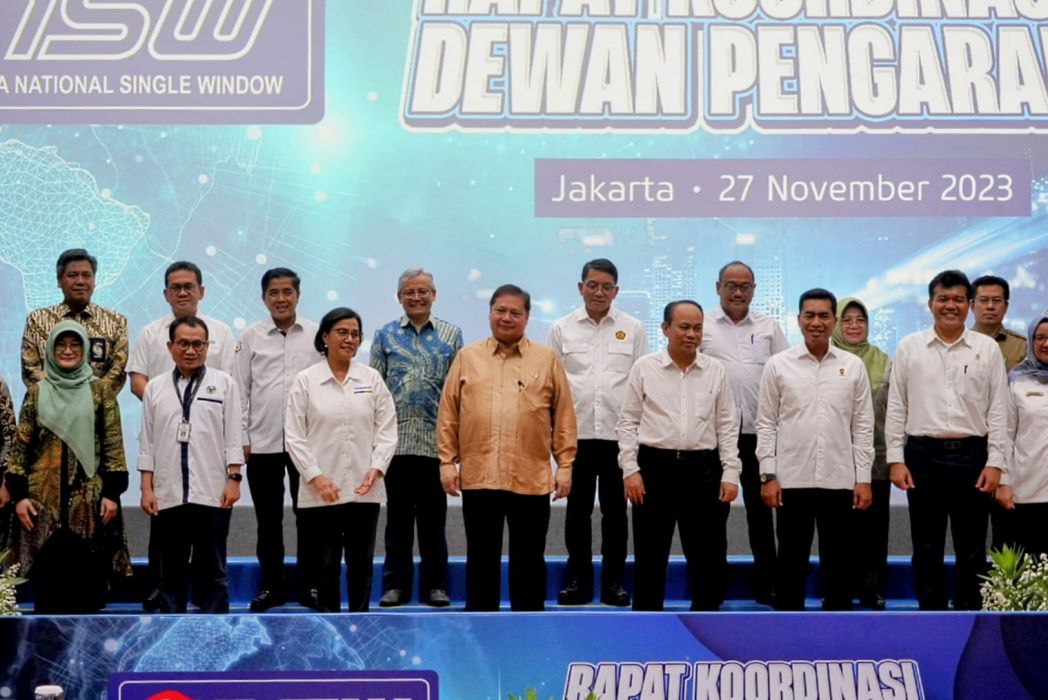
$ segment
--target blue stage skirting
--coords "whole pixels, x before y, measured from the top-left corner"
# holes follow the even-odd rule
[[[762,609],[753,604],[752,582],[753,570],[752,557],[732,555],[729,559],[729,579],[724,609]],[[231,603],[235,607],[244,607],[258,593],[259,569],[256,559],[247,557],[230,558],[228,568]],[[889,607],[897,609],[916,608],[910,557],[889,557],[887,595]],[[666,597],[668,609],[687,608],[688,595],[686,569],[684,557],[672,557],[669,564]],[[135,577],[115,590],[112,601],[116,609],[137,604],[147,594],[146,560],[136,559],[134,563]],[[453,605],[462,605],[465,591],[465,557],[451,557],[449,564],[449,592]],[[557,593],[565,584],[564,570],[567,557],[547,557],[547,601],[553,606],[556,601]],[[812,558],[807,597],[813,602],[821,598],[818,580],[818,558]],[[382,591],[382,559],[375,559],[371,602],[376,605]],[[289,558],[286,563],[293,600],[298,589],[294,558]],[[600,575],[600,557],[594,560],[596,603],[599,607]],[[505,602],[508,596],[507,565],[503,559],[501,596]],[[632,559],[626,563],[626,590],[632,590],[633,568]],[[947,577],[952,580],[953,558],[947,558]],[[416,604],[407,607],[417,609],[423,607]],[[346,595],[343,576],[343,601]],[[413,598],[417,604],[417,589]]]

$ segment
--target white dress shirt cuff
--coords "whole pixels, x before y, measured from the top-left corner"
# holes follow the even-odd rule
[[[322,470],[318,467],[314,465],[302,471],[301,477],[308,483],[312,481],[317,477],[323,474]]]
[[[901,463],[905,463],[904,450],[900,448],[889,448],[886,453],[886,460],[888,464]]]
[[[722,474],[721,483],[726,483],[738,486],[740,479],[740,474],[738,470],[729,468],[724,468]]]
[[[141,472],[155,472],[155,464],[152,455],[144,454],[140,453],[138,457],[138,464],[137,469]]]
[[[623,474],[623,479],[624,479],[640,471],[638,463],[635,461],[631,461],[631,462],[621,465],[621,467]]]
[[[235,447],[228,447],[225,452],[226,464],[229,465],[241,465],[245,463],[243,448],[242,446],[237,446]]]
[[[868,467],[866,468],[856,468],[856,483],[863,483],[867,484],[871,483],[872,475],[872,469]]]

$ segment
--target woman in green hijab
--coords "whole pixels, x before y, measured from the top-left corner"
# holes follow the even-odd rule
[[[859,299],[845,298],[838,303],[837,324],[832,334],[832,344],[859,357],[866,367],[873,395],[875,421],[874,434],[875,458],[872,470],[872,483],[873,499],[871,506],[865,511],[853,510],[853,525],[856,531],[856,538],[853,587],[862,607],[878,610],[884,609],[887,577],[887,562],[889,527],[890,484],[884,432],[891,360],[881,349],[869,343],[869,317],[867,309]]]
[[[30,389],[22,406],[5,482],[22,528],[13,533],[11,549],[33,586],[36,613],[96,613],[103,605],[111,576],[130,576],[131,569],[119,503],[120,494],[129,486],[117,401],[107,383],[96,381],[87,357],[88,337],[82,325],[68,320],[58,323],[48,336],[44,379]]]

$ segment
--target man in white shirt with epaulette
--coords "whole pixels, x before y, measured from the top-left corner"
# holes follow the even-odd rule
[[[158,609],[163,612],[185,613],[190,597],[203,613],[225,613],[230,609],[226,568],[226,543],[233,504],[239,499],[243,459],[240,399],[236,381],[228,373],[206,367],[208,351],[208,328],[201,319],[190,316],[175,320],[169,328],[169,349],[176,369],[151,379],[144,392],[138,468],[141,473],[141,507],[151,518],[159,575]]]
[[[635,557],[633,610],[658,611],[663,609],[668,558],[675,526],[679,528],[681,545],[686,559],[693,610],[714,611],[723,603],[727,569],[726,526],[730,502],[737,496],[740,465],[737,453],[738,421],[725,367],[719,361],[697,353],[703,333],[703,312],[697,301],[681,300],[666,304],[662,329],[668,341],[666,349],[639,359],[630,372],[617,426],[620,464],[626,498],[632,503]]]
[[[286,472],[293,509],[297,515],[299,475],[286,449],[284,437],[284,422],[289,390],[297,374],[323,358],[313,346],[318,324],[297,315],[301,280],[293,270],[275,267],[262,275],[262,299],[271,316],[244,329],[236,353],[235,375],[240,390],[245,440],[246,474],[257,523],[256,555],[260,566],[259,594],[250,602],[251,612],[262,612],[284,604],[287,597],[284,563],[283,519],[285,498],[284,477]]]
[[[874,457],[873,434],[874,418],[872,396],[867,373],[859,357],[829,344],[836,321],[837,300],[828,290],[815,288],[801,294],[797,319],[805,344],[777,354],[767,361],[761,378],[757,420],[757,456],[760,461],[761,496],[768,507],[777,509],[778,543],[776,609],[803,611],[811,546],[816,526],[819,534],[819,554],[824,610],[851,610],[849,517],[852,509],[866,510],[872,501],[871,470]]]
[[[929,307],[934,320],[933,328],[909,335],[899,343],[892,366],[885,430],[890,477],[895,486],[907,492],[913,549],[913,570],[918,603],[922,610],[945,610],[948,599],[944,563],[945,530],[949,521],[956,559],[953,607],[959,610],[981,610],[980,575],[985,572],[987,523],[992,496],[1000,480],[1008,449],[1007,420],[1008,403],[1005,367],[995,340],[965,327],[973,290],[965,273],[949,269],[936,275],[929,285]]]
[[[773,512],[761,499],[758,461],[756,455],[756,420],[759,386],[762,371],[769,357],[790,347],[776,319],[750,310],[756,286],[753,270],[742,261],[731,261],[719,270],[716,290],[720,300],[719,307],[711,311],[702,338],[702,353],[720,360],[726,367],[734,393],[736,406],[740,419],[738,450],[742,465],[741,484],[748,529],[748,539],[754,562],[754,597],[758,603],[770,605],[774,603],[774,589],[776,554]]]
[[[568,558],[566,569],[567,585],[557,596],[560,605],[588,604],[593,598],[593,577],[591,521],[595,495],[599,494],[601,514],[601,603],[614,606],[629,606],[630,597],[623,584],[628,534],[628,524],[615,430],[629,372],[636,360],[648,353],[648,345],[642,322],[612,307],[619,288],[617,268],[609,259],[595,259],[584,264],[578,289],[584,303],[583,307],[556,321],[551,328],[548,343],[564,365],[570,385],[578,426],[578,451],[573,468],[572,489],[566,506],[565,536]]]

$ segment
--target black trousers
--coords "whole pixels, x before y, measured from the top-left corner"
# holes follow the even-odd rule
[[[986,437],[973,437],[954,440],[942,440],[908,436],[903,457],[914,481],[914,488],[907,491],[913,547],[913,568],[918,602],[921,610],[943,610],[947,608],[947,590],[943,560],[947,525],[951,531],[956,556],[954,608],[960,610],[977,610],[981,608],[980,577],[986,570],[986,542],[988,515],[991,495],[976,490],[975,483],[986,465],[987,446]]]
[[[273,591],[279,594],[287,593],[284,569],[285,550],[283,536],[284,496],[284,474],[287,473],[293,509],[297,517],[299,474],[286,452],[265,454],[252,453],[248,459],[246,472],[248,485],[256,514],[257,526],[256,554],[260,567],[260,589]]]
[[[852,607],[851,593],[848,572],[850,555],[849,546],[849,529],[853,491],[848,489],[787,488],[782,490],[782,503],[777,516],[777,531],[779,544],[777,565],[779,574],[777,586],[776,610],[804,610],[806,588],[813,537],[817,526],[819,540],[820,573],[825,610],[846,610]]]
[[[680,539],[686,562],[693,610],[717,610],[723,601],[727,566],[726,526],[729,504],[719,501],[722,467],[716,450],[680,453],[641,446],[637,457],[645,492],[643,504],[635,504],[633,508],[634,551],[635,564],[633,610],[659,611],[663,609],[668,561],[675,527],[679,528]]]
[[[161,612],[184,613],[192,590],[192,600],[203,613],[226,613],[229,609],[229,600],[226,563],[227,551],[227,539],[232,509],[214,507],[189,503],[162,510],[153,518],[152,537],[158,549],[160,604]]]
[[[1014,510],[1009,512],[1014,523],[1013,536],[1001,544],[1008,544],[1013,547],[1021,547],[1025,553],[1035,556],[1042,554],[1048,554],[1048,503],[1022,503],[1016,504]]]
[[[1021,535],[1017,530],[1018,525],[1014,510],[1007,510],[994,500],[990,503],[990,514],[991,544],[992,548],[1000,550],[1004,544],[1014,544]]]
[[[852,596],[861,599],[868,599],[878,595],[885,597],[888,571],[887,565],[890,513],[890,500],[891,482],[886,479],[876,479],[871,482],[872,492],[872,503],[866,511],[851,509],[850,531],[854,533],[851,538],[852,572]]]
[[[544,553],[550,515],[550,499],[548,495],[523,495],[501,490],[462,490],[462,509],[467,545],[466,578],[466,611],[498,611],[500,599],[501,557],[504,525],[509,524],[509,594],[512,611],[539,611],[543,609],[546,595],[546,567]]]
[[[627,550],[628,528],[627,510],[621,469],[618,464],[618,444],[613,440],[579,440],[577,454],[572,471],[572,488],[567,500],[565,526],[565,538],[568,555],[566,574],[568,581],[575,581],[583,593],[592,594],[593,577],[591,521],[595,495],[599,494],[601,517],[601,549],[602,561],[601,584],[603,591],[614,585],[622,586]]]
[[[299,542],[308,542],[309,546],[304,551],[305,559],[300,559],[299,574],[303,590],[316,589],[320,612],[339,612],[341,608],[340,577],[343,554],[345,554],[349,612],[368,612],[373,574],[373,561],[377,524],[380,508],[379,504],[353,502],[299,509],[298,520]]]
[[[419,601],[425,601],[431,589],[447,589],[448,552],[445,534],[447,498],[440,481],[439,459],[412,455],[396,455],[393,459],[384,477],[387,499],[387,516],[385,532],[385,556],[383,572],[383,590],[400,589],[410,598],[413,579],[413,548],[416,523],[420,558]]]
[[[772,592],[776,578],[776,546],[773,510],[766,505],[761,498],[759,475],[759,461],[755,454],[757,439],[755,434],[740,434],[738,444],[739,454],[742,464],[740,483],[746,516],[750,549],[754,560],[754,593],[757,598],[766,598]]]

